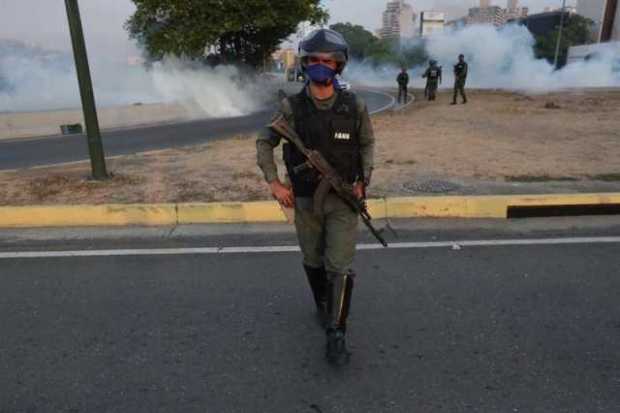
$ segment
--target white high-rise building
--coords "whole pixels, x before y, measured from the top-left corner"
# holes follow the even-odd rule
[[[381,38],[408,39],[413,38],[416,34],[415,25],[416,15],[414,12],[412,7],[403,0],[396,0],[387,2],[386,10],[383,13],[382,27],[379,32]]]
[[[506,21],[508,21],[527,17],[529,12],[529,8],[525,7],[519,7],[519,0],[507,0],[507,7],[505,10],[505,17]]]
[[[419,24],[419,36],[425,37],[434,33],[442,31],[445,27],[446,23],[445,13],[432,11],[425,11],[420,13]]]
[[[469,13],[467,19],[467,24],[492,24],[498,27],[504,25],[506,22],[506,10],[500,7],[496,6],[489,6],[487,7],[477,7],[469,9]]]

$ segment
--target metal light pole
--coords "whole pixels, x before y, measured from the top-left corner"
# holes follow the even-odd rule
[[[100,180],[108,177],[106,169],[104,152],[99,127],[94,96],[82,26],[77,0],[65,0],[66,7],[74,54],[74,58],[78,77],[83,112],[86,126],[92,173],[94,179]]]
[[[558,34],[556,47],[554,61],[554,68],[557,69],[560,49],[562,35],[564,23],[565,14],[566,0],[563,0],[562,4],[560,25]]]

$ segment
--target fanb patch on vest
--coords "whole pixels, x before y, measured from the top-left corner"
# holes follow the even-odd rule
[[[351,137],[350,133],[346,132],[335,132],[335,139],[340,140],[350,140],[351,138]]]

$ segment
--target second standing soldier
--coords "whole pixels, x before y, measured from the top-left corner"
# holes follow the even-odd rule
[[[468,73],[468,65],[465,61],[463,53],[458,56],[459,62],[454,66],[454,72],[455,80],[453,100],[452,105],[457,105],[457,96],[460,92],[462,99],[462,103],[465,104],[467,103],[467,98],[465,92],[465,85]]]
[[[437,66],[437,62],[434,60],[430,60],[429,64],[430,64],[426,71],[422,77],[427,79],[426,91],[426,95],[429,101],[436,99],[436,93],[439,85],[442,81],[442,68]]]
[[[398,103],[403,103],[407,103],[408,95],[408,90],[409,76],[404,66],[401,71],[397,77],[397,81],[399,89],[398,99]]]

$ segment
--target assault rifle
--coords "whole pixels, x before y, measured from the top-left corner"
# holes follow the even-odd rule
[[[385,240],[372,224],[365,200],[360,200],[353,192],[353,186],[345,182],[323,156],[320,152],[306,148],[303,142],[294,129],[292,129],[286,120],[283,115],[278,115],[269,126],[272,130],[284,138],[292,144],[307,158],[305,163],[295,168],[295,172],[311,168],[316,170],[321,177],[319,185],[314,196],[314,212],[322,215],[325,198],[331,189],[355,212],[361,216],[363,222],[374,236],[384,247],[389,246]]]

